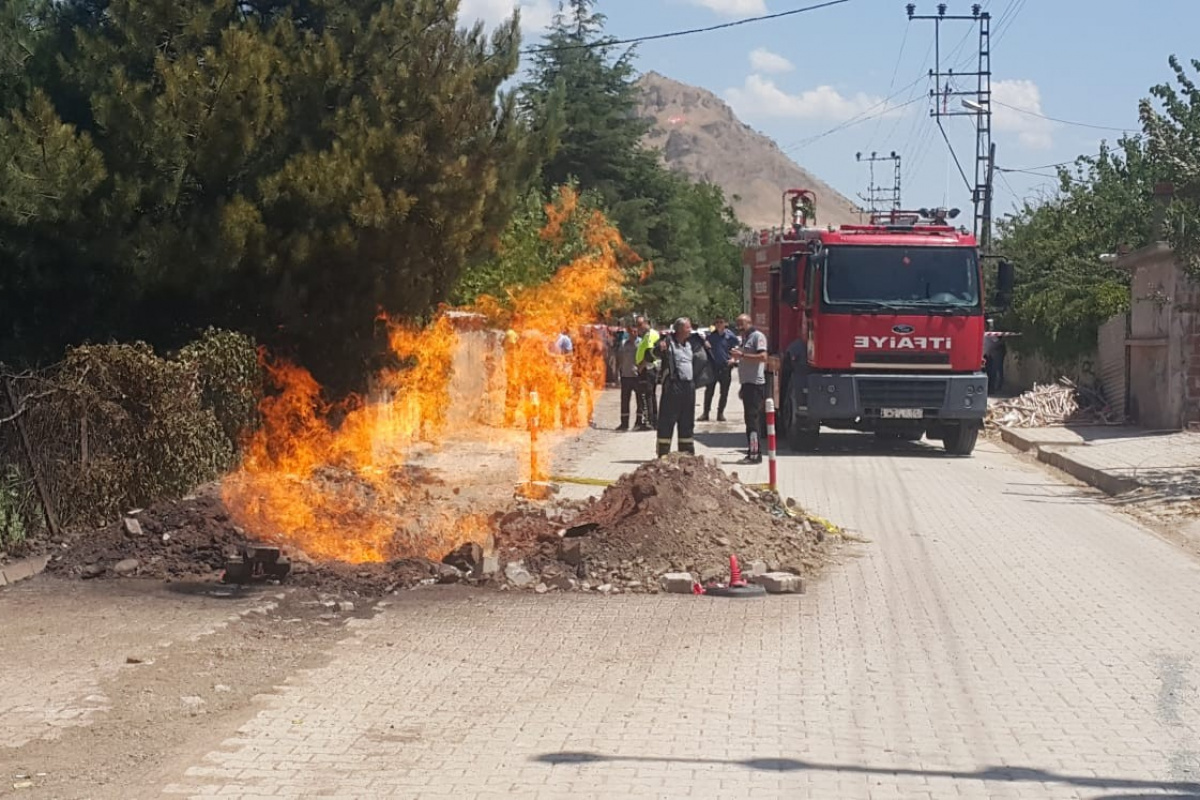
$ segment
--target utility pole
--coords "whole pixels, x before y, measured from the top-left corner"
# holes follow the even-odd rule
[[[866,196],[860,193],[859,197],[866,203],[868,214],[873,216],[886,211],[894,212],[901,210],[901,157],[893,150],[889,155],[881,156],[873,151],[867,158],[860,152],[856,153],[856,160],[860,162],[867,162],[869,166],[869,182]],[[891,187],[877,185],[875,181],[875,163],[889,161],[893,162],[893,181]]]
[[[942,121],[945,117],[974,116],[977,134],[972,200],[974,208],[974,234],[981,239],[981,248],[987,253],[991,243],[991,215],[995,148],[992,141],[992,100],[991,91],[990,30],[991,16],[977,3],[971,5],[971,15],[949,15],[946,3],[938,3],[935,15],[916,15],[916,3],[907,3],[908,20],[933,20],[935,27],[935,67],[928,72],[934,83],[930,95],[932,103],[929,115],[935,118],[944,138],[949,143]],[[977,69],[972,72],[955,72],[952,67],[943,70],[940,40],[942,22],[967,21],[979,26]],[[965,182],[970,184],[952,146],[951,153]],[[961,110],[951,108],[950,98],[961,98]],[[959,89],[973,82],[974,90]]]

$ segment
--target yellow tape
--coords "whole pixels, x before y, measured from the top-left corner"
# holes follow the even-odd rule
[[[615,481],[609,480],[583,477],[563,476],[550,476],[549,481],[559,483],[569,483],[583,485],[606,486],[612,485]]]

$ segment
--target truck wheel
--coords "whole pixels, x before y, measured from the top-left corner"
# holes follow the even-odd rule
[[[969,456],[974,450],[980,430],[980,424],[971,422],[965,422],[945,429],[945,434],[943,438],[944,448],[949,455],[958,456]]]
[[[812,452],[818,450],[819,438],[819,427],[805,427],[794,420],[788,431],[787,439],[790,449],[796,452]]]

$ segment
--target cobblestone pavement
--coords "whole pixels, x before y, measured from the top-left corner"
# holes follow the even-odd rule
[[[408,593],[350,637],[328,665],[297,677],[221,746],[162,778],[170,795],[240,797],[671,798],[1089,798],[1200,797],[1200,565],[1122,516],[1054,481],[1047,472],[987,443],[969,460],[949,459],[928,445],[899,445],[875,452],[870,437],[828,435],[829,453],[781,458],[783,490],[817,512],[860,532],[870,542],[801,597],[743,601],[682,597],[609,597],[434,591]],[[591,433],[598,447],[574,465],[577,474],[600,478],[619,474],[653,451],[653,435]],[[741,436],[733,424],[700,428],[703,448],[732,465]],[[602,403],[599,426],[613,423],[611,393]],[[765,480],[765,466],[744,478]]]
[[[125,668],[128,657],[152,660],[158,650],[179,641],[206,636],[236,621],[240,615],[271,601],[253,594],[221,604],[199,602],[195,597],[170,592],[158,584],[99,581],[81,582],[44,577],[0,589],[0,718],[0,748],[15,748],[37,739],[57,739],[64,729],[86,725],[93,716],[109,709],[109,698],[102,692],[103,683]],[[0,780],[0,797],[6,787]]]

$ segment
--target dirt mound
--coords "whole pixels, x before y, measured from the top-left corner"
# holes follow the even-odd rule
[[[88,579],[125,578],[220,581],[226,556],[252,539],[232,521],[216,485],[209,485],[190,497],[130,513],[124,519],[105,528],[72,536],[63,551],[52,556],[47,571]],[[314,562],[300,551],[284,546],[293,563],[287,584],[318,588],[327,592],[380,596],[398,589],[447,579],[443,566],[426,559],[405,559],[382,563],[354,564],[334,561]]]
[[[666,572],[690,572],[704,581],[728,575],[729,555],[736,554],[743,565],[759,562],[768,570],[811,576],[827,559],[825,543],[831,527],[793,507],[782,506],[774,493],[758,491],[724,472],[716,461],[694,456],[675,456],[645,464],[607,488],[600,498],[587,503],[559,505],[538,511],[527,509],[497,519],[499,556],[507,562],[522,560],[529,571],[564,589],[563,575],[593,587],[605,585],[632,590],[657,591],[659,578]]]
[[[176,579],[217,577],[222,569],[226,553],[247,540],[233,524],[213,484],[182,500],[160,504],[150,509],[129,513],[124,519],[102,529],[74,535],[62,554],[53,556],[47,567],[48,571],[85,577],[116,577],[128,575]],[[137,564],[122,564],[135,559]]]

